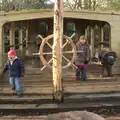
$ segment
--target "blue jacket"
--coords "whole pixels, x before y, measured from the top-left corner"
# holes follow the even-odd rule
[[[22,62],[21,62],[19,58],[16,58],[13,62],[11,66],[10,61],[7,62],[3,70],[3,72],[6,72],[8,69],[8,76],[11,77],[21,77],[21,75],[24,75],[24,66]]]

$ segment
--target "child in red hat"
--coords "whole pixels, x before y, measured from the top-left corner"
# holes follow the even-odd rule
[[[12,90],[16,90],[17,93],[20,98],[22,95],[22,93],[20,85],[20,77],[23,76],[24,76],[24,66],[20,59],[16,56],[16,54],[15,50],[10,50],[8,53],[8,60],[3,70],[3,73],[5,73],[8,69],[9,73],[8,71],[9,82],[12,88]]]

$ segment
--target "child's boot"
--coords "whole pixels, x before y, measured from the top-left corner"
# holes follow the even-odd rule
[[[12,87],[12,90],[15,90],[15,87]]]

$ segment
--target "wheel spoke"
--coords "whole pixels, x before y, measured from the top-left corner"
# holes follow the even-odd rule
[[[39,53],[34,53],[31,55],[35,56],[36,55],[40,55],[40,51]]]
[[[48,62],[48,64],[43,66],[41,69],[42,72],[47,66],[47,65],[51,63],[53,59],[51,58]]]
[[[70,38],[72,39],[75,35],[75,33],[73,33]]]
[[[65,54],[63,53],[67,54],[70,54],[74,52],[72,51],[66,51],[61,53]]]
[[[75,33],[73,33],[70,38],[71,40],[75,35]],[[67,42],[70,44],[71,41]]]
[[[38,34],[36,38],[38,38],[38,37],[43,40],[45,39],[39,34],[39,36]]]
[[[40,70],[42,71],[48,66],[43,66]]]
[[[36,36],[42,39],[42,41],[44,41],[44,38],[40,35]],[[45,43],[52,49],[52,46],[46,41]]]
[[[64,52],[61,53],[69,54],[74,53],[74,51],[66,51]],[[77,53],[83,52],[81,51],[77,51]]]
[[[70,63],[72,62],[63,55],[61,56],[70,64],[74,67],[77,68],[73,63]]]
[[[66,51],[61,53],[65,54],[71,54],[75,52],[73,51]],[[52,53],[53,52],[49,52],[45,53],[42,53],[42,55],[51,55]],[[33,55],[41,55],[40,51],[39,53],[33,53]],[[77,51],[77,53],[83,52],[81,51]]]
[[[52,50],[52,46],[47,42],[44,42],[49,46]]]
[[[68,43],[69,42],[68,39],[62,47],[63,50],[64,48]]]
[[[33,53],[33,55],[47,55],[51,55],[53,53],[51,52],[43,53],[41,54],[40,52],[38,53]]]

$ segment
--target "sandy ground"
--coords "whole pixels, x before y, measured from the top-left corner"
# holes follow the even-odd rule
[[[77,112],[72,112],[60,113],[46,116],[40,115],[42,116],[15,116],[17,115],[2,116],[1,115],[0,120],[120,120],[120,115],[112,116],[106,116],[102,115],[106,118],[103,118],[100,116],[90,112],[82,111],[81,112],[79,111]]]
[[[73,112],[67,112],[55,114],[50,115],[46,116],[29,116],[25,117],[19,116],[21,117],[17,116],[2,116],[0,119],[1,120],[34,120],[32,119],[37,120],[106,120],[104,118],[96,114],[90,112],[84,111],[75,111]]]

